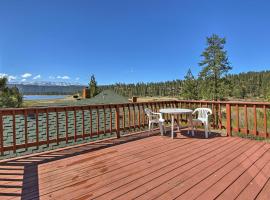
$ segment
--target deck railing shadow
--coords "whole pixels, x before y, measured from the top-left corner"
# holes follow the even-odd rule
[[[12,198],[19,197],[23,200],[26,200],[32,197],[38,200],[39,194],[38,166],[39,165],[80,155],[99,150],[105,148],[124,143],[141,139],[148,137],[148,133],[144,131],[139,133],[127,135],[125,137],[117,138],[112,138],[101,141],[97,141],[96,143],[86,144],[79,145],[62,149],[55,150],[51,152],[45,152],[32,155],[24,156],[22,158],[12,159],[5,161],[0,162],[0,182],[6,184],[0,184],[0,199],[7,199]],[[159,130],[155,129],[149,136],[154,136],[159,134]],[[4,171],[12,171],[9,173],[1,173]],[[19,178],[13,178],[15,176],[19,176]],[[13,176],[10,178],[7,176]],[[3,178],[1,177],[6,176]],[[16,171],[16,173],[13,172]]]

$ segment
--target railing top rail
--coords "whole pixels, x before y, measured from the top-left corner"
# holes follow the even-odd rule
[[[67,110],[68,111],[76,109],[76,110],[85,109],[107,108],[120,107],[132,105],[154,104],[171,103],[198,103],[217,104],[244,105],[248,105],[248,106],[252,105],[263,106],[270,106],[270,102],[254,102],[234,101],[218,101],[198,100],[167,100],[163,101],[159,101],[133,102],[114,104],[98,104],[86,105],[66,106],[50,106],[38,107],[18,108],[1,108],[0,111],[3,114],[13,111],[21,113],[25,111],[28,112],[39,111],[43,112],[50,111],[63,111]]]
[[[191,103],[200,103],[217,104],[227,104],[236,105],[234,104],[243,105],[263,105],[270,106],[270,102],[258,102],[242,101],[217,101],[201,100],[178,100],[175,102]]]
[[[46,109],[53,110],[59,110],[57,109],[63,110],[68,109],[66,110],[76,109],[80,109],[99,108],[107,108],[120,106],[137,105],[147,104],[160,103],[175,103],[175,100],[168,100],[166,101],[154,101],[148,102],[133,102],[114,104],[98,104],[84,105],[66,106],[44,106],[36,107],[18,108],[2,108],[1,107],[0,112],[3,111],[3,112],[8,111],[25,111],[42,110],[48,110]]]

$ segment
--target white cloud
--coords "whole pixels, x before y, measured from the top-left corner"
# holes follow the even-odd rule
[[[27,79],[22,79],[21,82],[25,82],[26,80]]]
[[[8,78],[9,81],[16,80],[18,78],[15,76],[9,75]]]
[[[0,78],[6,77],[8,80],[9,81],[15,80],[18,78],[16,76],[10,75],[4,73],[0,73]]]
[[[77,77],[74,79],[78,81],[78,80],[81,78]]]
[[[41,77],[41,75],[35,75],[37,76],[33,77],[34,80],[42,78]]]
[[[59,76],[59,75],[55,78],[60,79],[66,80],[70,79],[70,77],[65,75],[63,76]]]
[[[26,73],[20,76],[25,79],[26,78],[28,78],[32,76],[32,74],[30,73]]]
[[[55,79],[55,77],[53,76],[49,76],[49,79]]]
[[[8,75],[9,74],[1,73],[0,74],[0,78],[7,77]]]

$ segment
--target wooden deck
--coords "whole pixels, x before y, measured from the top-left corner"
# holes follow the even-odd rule
[[[4,162],[0,163],[0,200],[11,199],[76,199],[80,200],[97,199],[166,199],[245,199],[270,199],[270,144],[233,137],[214,137],[207,139],[179,136],[173,140],[168,136],[153,136],[139,139],[134,137],[105,141],[101,143],[84,145],[74,148],[69,148],[62,150]]]

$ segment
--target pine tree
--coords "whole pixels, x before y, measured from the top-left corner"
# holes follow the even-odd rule
[[[191,71],[191,69],[189,69],[187,73],[184,78],[185,78],[184,82],[183,83],[182,94],[183,98],[190,100],[194,100],[198,99],[198,86],[197,81],[194,77]]]
[[[227,85],[222,82],[225,80],[224,77],[227,73],[227,72],[233,68],[230,65],[228,60],[227,51],[224,50],[224,46],[226,42],[225,38],[220,38],[218,35],[214,34],[210,37],[207,37],[207,46],[205,50],[204,50],[202,54],[203,60],[198,64],[203,67],[202,71],[200,73],[200,77],[204,82],[204,84],[202,84],[203,96],[207,98],[208,99],[217,100],[223,98],[225,94],[223,93],[224,89],[223,87]]]
[[[97,95],[98,94],[98,90],[97,83],[95,79],[95,76],[93,75],[92,74],[91,79],[89,85],[89,90],[90,98],[91,98]]]

